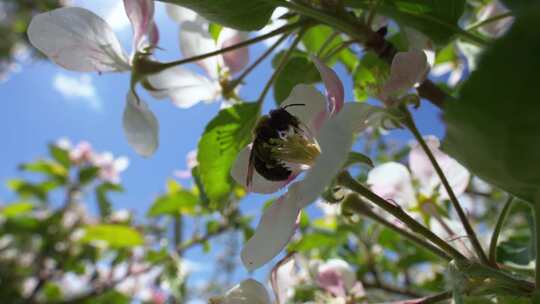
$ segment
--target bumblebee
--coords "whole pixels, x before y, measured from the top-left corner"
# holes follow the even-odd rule
[[[318,147],[314,150],[312,147],[314,139],[309,133],[309,130],[298,118],[287,111],[287,107],[300,106],[305,106],[305,104],[290,104],[271,111],[270,113],[260,118],[253,131],[253,135],[254,139],[250,154],[246,184],[249,188],[253,178],[253,170],[266,179],[272,181],[286,181],[291,177],[292,171],[290,167],[291,164],[305,164],[310,162],[305,160],[313,159],[319,152]]]
[[[291,169],[285,164],[284,160],[276,157],[279,153],[275,153],[282,147],[281,143],[292,133],[301,134],[304,132],[301,127],[302,124],[298,118],[288,112],[286,109],[293,106],[306,106],[303,104],[289,104],[274,110],[267,115],[262,116],[254,129],[253,134],[254,138],[249,160],[248,171],[246,185],[249,187],[252,181],[254,169],[264,178],[271,181],[284,181],[290,178],[292,173]]]

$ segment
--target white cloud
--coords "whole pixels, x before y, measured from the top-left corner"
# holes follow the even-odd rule
[[[71,76],[61,73],[57,73],[53,79],[53,88],[62,95],[65,100],[79,102],[83,103],[92,109],[98,111],[102,110],[102,103],[98,95],[95,87],[90,76],[89,75]]]

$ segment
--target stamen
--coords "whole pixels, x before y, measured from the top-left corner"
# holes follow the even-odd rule
[[[317,142],[313,139],[309,138],[298,132],[293,133],[279,139],[272,139],[270,140],[272,155],[275,159],[285,162],[303,165],[311,166],[321,151]]]

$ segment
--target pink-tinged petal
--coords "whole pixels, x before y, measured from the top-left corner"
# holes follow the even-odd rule
[[[335,176],[341,171],[353,144],[355,134],[365,129],[369,124],[369,118],[372,114],[377,112],[378,108],[366,104],[354,103],[346,103],[342,111],[327,121],[319,132],[317,139],[321,149],[321,154],[316,158],[315,162],[307,172],[303,180],[290,186],[287,196],[297,203],[298,208],[303,208],[315,201],[318,197],[330,183]]]
[[[133,43],[133,47],[135,51],[139,51],[147,47],[155,46],[158,37],[153,19],[154,17],[154,0],[124,0],[124,5],[126,13],[132,25],[134,34]]]
[[[157,119],[143,100],[137,100],[133,93],[130,92],[127,97],[126,106],[123,116],[123,125],[127,141],[138,154],[145,157],[149,157],[154,153],[158,146],[158,136],[159,128]]]
[[[433,67],[435,60],[435,53],[433,44],[431,40],[427,36],[420,32],[412,28],[407,27],[403,28],[409,43],[409,50],[415,49],[423,51],[426,55],[429,67]]]
[[[231,170],[231,175],[236,182],[246,188],[248,188],[246,184],[247,180],[248,168],[251,151],[251,146],[247,146],[240,152]],[[273,193],[277,191],[286,185],[291,181],[283,181],[277,182],[268,180],[263,177],[253,168],[253,175],[251,183],[248,190],[251,192],[260,193]]]
[[[326,94],[328,102],[329,109],[329,113],[333,115],[340,111],[343,106],[344,102],[344,89],[343,84],[335,72],[324,63],[318,58],[312,55],[312,59],[320,74],[324,84],[326,88]]]
[[[217,49],[215,42],[208,30],[208,23],[203,22],[198,19],[197,21],[187,21],[182,23],[179,38],[181,51],[184,57],[192,57],[214,51]],[[197,62],[206,72],[212,79],[216,79],[218,76],[218,59],[216,55]]]
[[[423,81],[427,75],[429,68],[428,59],[425,52],[417,49],[413,49],[406,52],[400,52],[394,57],[392,62],[390,76],[383,86],[382,91],[381,98],[386,100],[389,96],[403,94]]]
[[[367,182],[373,192],[386,199],[390,200],[403,207],[408,208],[415,204],[416,198],[410,174],[406,167],[400,163],[392,162],[386,163],[376,167],[369,172]]]
[[[252,238],[248,240],[242,250],[241,255],[242,261],[245,267],[251,271],[261,267],[279,254],[281,250],[285,247],[296,230],[298,217],[300,213],[300,209],[296,207],[296,203],[285,196],[280,198],[265,210]]]
[[[442,199],[448,199],[448,195],[446,191],[442,186],[439,178],[435,170],[428,157],[419,144],[416,143],[411,146],[411,151],[409,155],[409,166],[414,177],[419,181],[421,192],[427,196],[431,196],[434,190],[438,187]],[[470,174],[467,169],[439,149],[440,143],[438,139],[434,136],[425,136],[426,143],[445,174],[454,192],[457,196],[461,195],[465,191],[470,179]]]
[[[506,17],[508,18],[501,19],[497,21],[488,23],[480,27],[479,30],[482,34],[492,37],[496,38],[502,36],[509,28],[513,22],[514,18],[512,17]],[[490,18],[504,14],[510,12],[499,0],[494,0],[480,10],[477,16],[479,22],[483,21]]]
[[[319,266],[318,271],[321,272],[334,272],[338,274],[343,282],[345,288],[348,290],[352,288],[356,282],[356,275],[354,269],[345,261],[341,259],[330,259]]]
[[[242,70],[249,62],[249,50],[248,46],[243,48],[237,49],[223,54],[222,57],[224,65],[228,68],[231,73],[236,73]],[[221,31],[218,40],[218,48],[225,48],[242,42],[248,38],[248,34],[247,33],[224,27]]]
[[[197,14],[193,11],[191,10],[178,5],[170,4],[166,4],[166,8],[168,16],[174,21],[178,22],[176,23],[181,23],[187,21],[195,21],[197,18]]]
[[[329,270],[325,271],[321,271],[317,274],[316,281],[320,287],[336,296],[341,297],[346,296],[346,291],[343,280],[339,274],[334,271]]]
[[[329,115],[327,109],[325,98],[312,86],[303,84],[299,84],[293,88],[288,98],[282,103],[281,107],[287,107],[287,111],[296,117],[312,131],[315,133],[322,127],[322,125]],[[293,104],[304,104],[302,105],[288,107],[287,106]]]
[[[221,297],[211,298],[209,302],[211,304],[272,304],[268,293],[263,285],[257,281],[252,279],[248,279],[235,286],[227,292],[225,296]]]
[[[88,10],[76,7],[65,7],[37,15],[32,20],[28,29],[28,36],[31,44],[57,64],[69,70],[81,72],[109,72],[126,71],[130,69],[127,57],[111,27],[100,17]]]
[[[200,102],[212,102],[217,100],[220,95],[220,88],[219,84],[182,66],[177,66],[153,75],[149,76],[148,80],[153,89],[149,91],[156,99],[170,98],[175,105],[181,108],[188,108]]]

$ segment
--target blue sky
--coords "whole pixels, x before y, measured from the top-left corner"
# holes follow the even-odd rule
[[[129,74],[83,74],[66,71],[47,61],[39,61],[23,65],[20,72],[15,73],[5,82],[0,84],[0,95],[3,108],[0,112],[0,129],[2,133],[3,143],[0,155],[0,180],[3,184],[8,178],[21,176],[16,165],[46,154],[46,144],[62,137],[68,138],[73,142],[88,140],[99,151],[110,151],[116,155],[126,155],[130,160],[129,169],[121,176],[127,192],[114,197],[114,209],[128,208],[142,217],[157,194],[163,191],[166,179],[176,170],[185,168],[185,155],[195,148],[207,122],[219,111],[219,104],[199,104],[187,110],[179,109],[167,101],[155,101],[146,94],[142,94],[158,118],[160,125],[160,146],[155,155],[148,159],[141,158],[129,147],[124,137],[121,120],[129,81]],[[131,29],[123,11],[122,0],[79,0],[74,3],[89,8],[110,22],[127,50],[131,47]],[[165,50],[157,54],[159,58],[165,60],[177,59],[181,56],[178,44],[178,26],[167,18],[163,5],[159,3],[157,9],[156,18],[161,34],[160,47]],[[414,113],[423,134],[434,134],[440,137],[443,133],[438,112],[426,102],[421,111]],[[243,88],[241,96],[248,100],[254,100],[271,74],[270,64],[266,62],[248,78],[248,85]],[[261,210],[262,203],[268,197],[256,196],[246,200],[243,204],[244,209],[255,214]],[[351,81],[345,74],[342,67],[337,67],[338,71],[345,83],[347,100],[352,100]],[[404,131],[395,131],[388,136],[406,143],[412,137]],[[0,202],[8,202],[15,197],[4,187],[0,187]],[[251,59],[256,58],[264,49],[263,44],[251,48]],[[201,262],[205,259],[198,249],[190,255],[196,261]],[[265,104],[266,111],[275,106],[270,95]],[[204,280],[208,275],[202,273],[195,276],[195,280]],[[256,272],[258,277],[266,277],[266,270]],[[245,276],[245,272],[241,270],[238,275]]]

